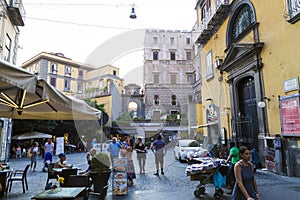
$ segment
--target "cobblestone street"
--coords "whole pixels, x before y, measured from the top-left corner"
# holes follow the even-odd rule
[[[175,199],[194,200],[198,199],[192,194],[199,182],[197,181],[190,181],[190,178],[185,175],[186,163],[180,163],[174,160],[173,152],[173,148],[169,148],[168,152],[165,158],[165,175],[161,175],[158,177],[153,175],[155,167],[154,166],[154,158],[152,153],[147,153],[146,174],[141,174],[137,173],[137,179],[135,181],[133,186],[128,188],[128,196],[112,196],[112,189],[111,184],[108,191],[107,200],[116,199],[132,200],[157,199],[171,200]],[[277,175],[259,170],[256,174],[256,176],[259,188],[261,199],[266,200],[279,200],[286,199],[287,194],[291,197],[295,197],[290,199],[297,199],[300,194],[300,179]],[[25,200],[29,199],[38,193],[44,190],[47,177],[47,173],[42,171],[41,169],[43,165],[42,159],[40,159],[38,163],[38,169],[36,172],[28,171],[28,181],[29,189],[24,195],[22,192],[22,187],[20,183],[14,183],[11,192],[5,197],[2,199],[9,200]],[[85,153],[77,153],[73,154],[67,154],[67,161],[75,166],[85,170],[87,166],[85,158]],[[19,159],[11,159],[10,164],[13,169],[23,169],[25,165],[30,163],[29,158],[23,158]],[[203,195],[203,199],[213,199],[214,187],[211,183],[206,186],[206,194]],[[225,193],[222,199],[230,199],[231,196],[227,194],[228,190],[224,189]],[[135,154],[134,159],[136,171],[137,172],[139,171]]]

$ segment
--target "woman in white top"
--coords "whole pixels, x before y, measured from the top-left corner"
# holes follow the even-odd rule
[[[32,166],[34,167],[33,172],[37,171],[36,170],[36,166],[39,153],[39,146],[38,142],[35,142],[33,146],[30,151],[31,155],[32,153],[31,160],[31,165],[30,169],[32,170]]]
[[[133,185],[133,179],[137,178],[136,177],[134,165],[132,158],[132,154],[134,145],[134,143],[133,139],[129,138],[125,141],[127,142],[127,146],[125,150],[125,157],[126,157],[128,162],[127,165],[127,173],[128,185],[131,186]]]

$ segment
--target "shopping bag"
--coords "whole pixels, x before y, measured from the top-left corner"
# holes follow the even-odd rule
[[[218,171],[216,171],[213,176],[213,183],[216,189],[220,189],[225,186],[226,186],[226,176],[224,176]]]

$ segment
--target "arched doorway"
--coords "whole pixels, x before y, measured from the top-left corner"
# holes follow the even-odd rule
[[[136,102],[131,101],[131,102],[128,103],[128,112],[131,114],[129,115],[133,118],[138,116],[137,115],[138,106]]]

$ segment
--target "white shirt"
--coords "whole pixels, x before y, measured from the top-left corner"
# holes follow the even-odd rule
[[[54,143],[50,143],[50,145],[47,141],[45,144],[45,150],[46,148],[45,153],[49,152],[52,153],[52,149],[54,148]]]

